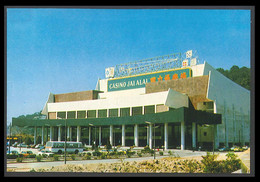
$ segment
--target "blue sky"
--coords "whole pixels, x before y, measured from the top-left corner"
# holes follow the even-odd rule
[[[49,92],[56,94],[61,93],[81,91],[95,89],[97,78],[104,78],[105,68],[119,64],[157,56],[180,52],[184,53],[188,50],[196,50],[202,64],[204,60],[216,68],[221,67],[228,70],[233,65],[250,67],[250,10],[195,10],[161,9],[72,9],[8,8],[7,13],[7,122],[9,123],[12,117],[29,114],[40,111],[46,102]]]

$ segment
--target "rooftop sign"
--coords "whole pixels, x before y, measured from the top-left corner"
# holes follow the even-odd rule
[[[142,88],[145,87],[145,84],[151,82],[155,82],[167,80],[171,80],[183,78],[191,77],[191,70],[190,68],[187,68],[183,69],[176,69],[172,70],[164,71],[157,72],[144,74],[136,76],[132,76],[121,78],[112,79],[108,80],[108,92],[111,91],[116,91],[130,89]]]

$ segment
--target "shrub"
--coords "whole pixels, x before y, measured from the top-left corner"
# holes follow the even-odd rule
[[[95,151],[91,154],[94,156],[100,156],[102,153],[98,151]]]
[[[163,151],[161,151],[159,152],[160,156],[163,156],[164,152],[163,154]]]
[[[15,159],[19,156],[18,155],[14,154],[7,154],[7,159]]]
[[[75,160],[76,159],[76,155],[74,154],[72,154],[71,157],[72,160]]]
[[[43,157],[40,155],[38,155],[34,158],[36,158],[37,162],[41,162],[41,161]]]
[[[17,157],[16,160],[16,162],[21,163],[22,163],[23,159],[23,157]]]
[[[54,162],[55,161],[59,161],[59,155],[55,155],[57,154],[53,155]]]

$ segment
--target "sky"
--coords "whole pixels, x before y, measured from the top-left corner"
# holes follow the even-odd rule
[[[91,90],[95,89],[98,78],[105,79],[105,68],[114,66],[118,64],[175,53],[184,53],[189,50],[196,51],[201,64],[205,61],[216,68],[230,69],[233,65],[250,67],[250,10],[184,9],[85,9],[40,8],[7,8],[7,71],[6,75],[7,87],[7,123],[11,122],[12,117],[16,117],[41,111],[46,103],[50,92],[55,94]]]

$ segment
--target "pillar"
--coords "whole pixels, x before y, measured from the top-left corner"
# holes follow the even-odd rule
[[[164,123],[164,149],[167,150],[168,148],[168,123]]]
[[[192,122],[192,146],[195,150],[196,146],[196,123],[194,122]]]
[[[103,144],[102,143],[101,138],[102,140],[102,134],[101,136],[102,129],[100,125],[99,130],[99,145]]]
[[[181,123],[181,150],[184,150],[185,148],[185,125],[183,120]]]
[[[37,131],[37,127],[35,125],[34,130],[34,145],[36,145]]]
[[[42,134],[41,143],[43,146],[44,142],[44,126],[42,126]]]
[[[91,145],[91,127],[89,127],[89,145]]]
[[[152,124],[149,124],[149,148],[152,149],[152,142],[153,136],[152,138],[153,134],[152,129]]]
[[[125,125],[122,125],[122,146],[125,146]]]
[[[61,126],[58,126],[58,141],[61,141]]]
[[[79,126],[77,126],[77,142],[80,142],[81,138],[81,127]]]
[[[53,126],[50,126],[50,141],[53,141]]]
[[[134,145],[138,147],[138,126],[136,123],[134,126]]]
[[[113,125],[110,125],[110,133],[109,140],[112,147],[113,145]]]

